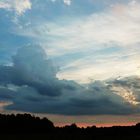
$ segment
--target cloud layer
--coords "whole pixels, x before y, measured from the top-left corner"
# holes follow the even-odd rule
[[[140,59],[140,49],[139,45],[140,31],[139,25],[140,21],[140,5],[139,1],[134,1],[126,0],[122,2],[121,0],[99,0],[90,1],[92,0],[72,0],[27,0],[23,1],[19,0],[0,0],[0,54],[1,61],[0,70],[0,110],[24,111],[42,113],[69,115],[117,114],[116,115],[140,113],[140,98],[139,94],[140,92],[139,77],[140,73],[139,69]],[[42,47],[33,45],[25,46],[28,44],[35,44],[33,43],[41,44]],[[86,83],[87,84],[79,84],[74,81]],[[23,14],[30,9],[32,10],[27,14]],[[17,48],[20,48],[17,52],[15,52]],[[20,45],[26,45],[21,48]],[[45,52],[45,51],[47,51],[48,57]]]
[[[81,85],[74,82],[75,81],[60,80],[56,78],[57,69],[50,60],[48,60],[46,55],[44,51],[41,47],[37,46],[25,46],[27,47],[20,48],[15,56],[13,56],[13,66],[0,66],[0,99],[3,104],[3,107],[7,110],[25,111],[39,113],[57,114],[70,115],[82,115],[105,114],[131,114],[139,112],[139,108],[137,105],[139,104],[139,89],[140,87],[138,83],[140,78],[135,77],[118,80],[100,81],[96,81],[87,85]],[[131,90],[134,93],[130,95],[136,98],[127,98],[118,93],[118,90],[114,90],[114,87],[119,87]],[[129,91],[126,95],[130,96]],[[138,104],[134,104],[136,101]]]
[[[140,55],[139,40],[140,36],[140,26],[139,28],[140,20],[140,5],[139,1],[135,1],[123,3],[119,2],[116,4],[111,4],[104,9],[99,12],[93,12],[87,15],[80,15],[80,13],[71,16],[63,15],[53,19],[53,21],[49,21],[45,19],[41,20],[38,24],[31,26],[27,26],[16,30],[15,33],[21,36],[28,37],[32,39],[36,42],[42,44],[47,51],[49,56],[55,59],[56,63],[60,64],[61,70],[57,75],[60,79],[64,79],[73,80],[80,82],[89,82],[90,78],[102,80],[112,77],[123,76],[136,75],[140,75],[140,73],[138,69],[139,65]],[[65,61],[59,61],[61,59],[66,58]],[[67,9],[63,9],[63,13],[65,13]],[[123,66],[127,64],[127,68]],[[96,0],[95,4],[98,2]],[[94,5],[94,2],[91,3]],[[69,9],[68,7],[65,8]],[[73,9],[69,10],[72,11]]]

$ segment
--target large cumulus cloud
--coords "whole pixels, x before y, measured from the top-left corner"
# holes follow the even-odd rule
[[[0,101],[9,102],[11,103],[5,105],[5,110],[12,110],[33,112],[40,113],[60,114],[69,115],[79,115],[102,114],[130,114],[139,112],[139,107],[135,106],[135,107],[127,100],[124,97],[117,93],[118,91],[114,91],[113,87],[119,86],[123,87],[126,86],[130,87],[130,84],[134,85],[133,91],[137,96],[139,101],[138,95],[139,91],[139,85],[133,84],[135,78],[127,80],[123,80],[117,81],[118,80],[102,81],[96,81],[87,85],[81,85],[73,81],[59,80],[56,76],[58,71],[54,64],[48,59],[46,54],[43,49],[39,46],[25,46],[27,47],[20,48],[15,56],[13,56],[13,66],[0,66]],[[133,81],[132,84],[128,81]],[[137,81],[134,82],[137,83]]]

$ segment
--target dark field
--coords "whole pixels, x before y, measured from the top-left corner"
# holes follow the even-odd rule
[[[69,134],[70,135],[63,134],[59,135],[61,134],[13,134],[3,135],[4,134],[0,135],[0,139],[3,140],[29,140],[27,139],[32,140],[140,140],[140,136],[91,136],[93,135],[89,136],[85,135],[86,136],[81,135],[77,135]]]
[[[116,136],[113,137],[109,136],[99,137],[101,136],[97,137],[93,137],[89,136],[91,137],[83,136],[85,137],[81,136],[77,136],[77,137],[71,135],[65,136],[56,135],[54,134],[56,136],[50,135],[51,136],[47,135],[43,135],[44,134],[40,135],[4,135],[6,136],[2,135],[1,134],[0,139],[5,140],[28,140],[26,139],[33,140],[140,140],[140,136],[129,137],[129,136],[122,137]]]
[[[42,119],[38,118],[39,117],[34,117],[29,114],[19,114],[17,115],[0,115],[0,140],[28,140],[26,139],[33,140],[140,140],[140,124],[138,124],[134,126],[127,126],[121,127],[123,126],[115,126],[107,128],[96,128],[96,126],[89,127],[85,128],[79,128],[74,124],[67,126],[59,128],[60,127],[54,127],[53,123],[47,119],[46,118]]]

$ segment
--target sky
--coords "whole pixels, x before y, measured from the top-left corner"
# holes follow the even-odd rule
[[[75,122],[80,126],[95,125],[101,126],[120,125],[126,125],[140,122],[140,35],[140,0],[0,0],[0,112],[4,113],[19,112],[27,112],[43,116],[45,115],[57,125],[69,124]]]

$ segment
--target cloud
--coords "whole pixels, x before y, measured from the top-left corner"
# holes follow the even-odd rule
[[[64,4],[69,5],[67,6],[71,5],[71,0],[64,0]]]
[[[72,1],[73,0],[61,0],[65,3],[63,4],[70,6]],[[57,0],[50,0],[53,2],[59,1]]]
[[[93,45],[97,45],[98,46],[93,48],[95,49],[99,49],[98,45],[105,44],[116,43],[120,45],[118,46],[125,47],[133,47],[130,45],[133,45],[139,43],[140,29],[139,30],[140,7],[140,3],[138,2],[135,4],[117,4],[102,11],[98,13],[94,13],[87,16],[71,17],[64,20],[65,16],[61,20],[62,22],[56,20],[56,22],[55,23],[43,21],[43,23],[39,24],[38,25],[26,30],[26,29],[20,33],[19,34],[32,37],[37,39],[37,38],[42,41],[46,41],[44,36],[49,36],[49,37],[53,41],[49,41],[49,45],[54,46],[59,48],[61,46],[64,50],[65,51],[75,51],[79,48],[83,49],[89,47]],[[64,42],[62,38],[64,38],[66,42]]]
[[[30,1],[31,0],[0,0],[0,8],[10,11],[14,11],[17,15],[21,15],[27,11],[25,10],[30,10],[32,5]]]
[[[53,66],[52,67],[51,61],[47,60],[45,59],[47,59],[44,51],[37,46],[32,47],[32,46],[30,47],[25,47],[19,50],[16,56],[13,57],[13,66],[2,66],[0,70],[1,71],[0,76],[1,74],[0,83],[2,82],[4,84],[8,83],[9,84],[15,84],[20,86],[24,85],[28,85],[36,88],[39,92],[43,94],[52,95],[59,94],[59,84],[57,78],[55,77],[56,73],[57,72]],[[47,94],[46,91],[49,91]]]
[[[64,78],[70,80],[75,80],[81,83],[87,83],[91,81],[91,79],[94,80],[104,80],[110,78],[114,78],[120,76],[124,77],[132,75],[140,75],[139,67],[140,61],[139,63],[140,57],[140,52],[139,54],[140,48],[135,47],[131,49],[124,49],[122,50],[120,46],[115,47],[115,43],[112,47],[104,49],[105,50],[96,51],[88,50],[85,55],[80,55],[83,57],[76,59],[71,60],[73,61],[68,61],[68,63],[66,63],[61,67],[61,71],[56,75],[60,78],[58,79],[62,79]],[[77,57],[78,55],[80,53],[77,53]]]
[[[115,93],[119,95],[132,104],[137,105],[139,105],[140,103],[140,94],[139,96],[140,92],[140,86],[139,81],[140,83],[140,78],[136,76],[133,76],[129,77],[121,78],[108,82],[111,83],[111,88]]]
[[[124,98],[121,94],[117,94],[113,89],[116,85],[116,80],[102,81],[96,81],[92,83],[85,85],[80,85],[73,81],[64,80],[60,80],[56,78],[56,74],[58,71],[55,67],[53,63],[47,58],[46,54],[43,49],[39,46],[26,46],[19,49],[16,54],[13,58],[13,66],[2,66],[1,64],[0,71],[0,101],[8,102],[3,107],[7,110],[11,110],[32,112],[39,113],[57,114],[70,115],[78,115],[113,114],[131,114],[139,112],[139,108],[136,103],[135,105],[126,98]],[[136,78],[131,79],[133,80],[126,80],[128,84],[130,81],[134,81]],[[121,87],[125,87],[125,84],[121,84]],[[135,94],[138,95],[138,89],[137,92],[135,90]],[[139,90],[139,85],[135,85]],[[117,83],[123,83],[122,80]],[[136,79],[135,83],[139,82]]]
[[[45,19],[36,25],[17,30],[16,29],[16,34],[28,37],[32,39],[36,42],[40,42],[46,49],[48,53],[48,55],[56,60],[56,63],[60,63],[61,71],[56,75],[61,79],[75,80],[76,81],[86,83],[84,82],[89,82],[89,78],[101,80],[112,77],[133,75],[140,75],[140,73],[137,68],[139,65],[140,53],[139,55],[140,49],[139,47],[140,29],[139,25],[140,21],[140,3],[137,1],[132,3],[114,4],[99,12],[95,12],[84,16],[78,13],[69,17],[60,17],[55,19],[54,18],[55,22],[47,21]],[[59,62],[58,59],[62,59],[66,57],[67,55],[67,60]],[[124,67],[125,64],[128,67]]]

